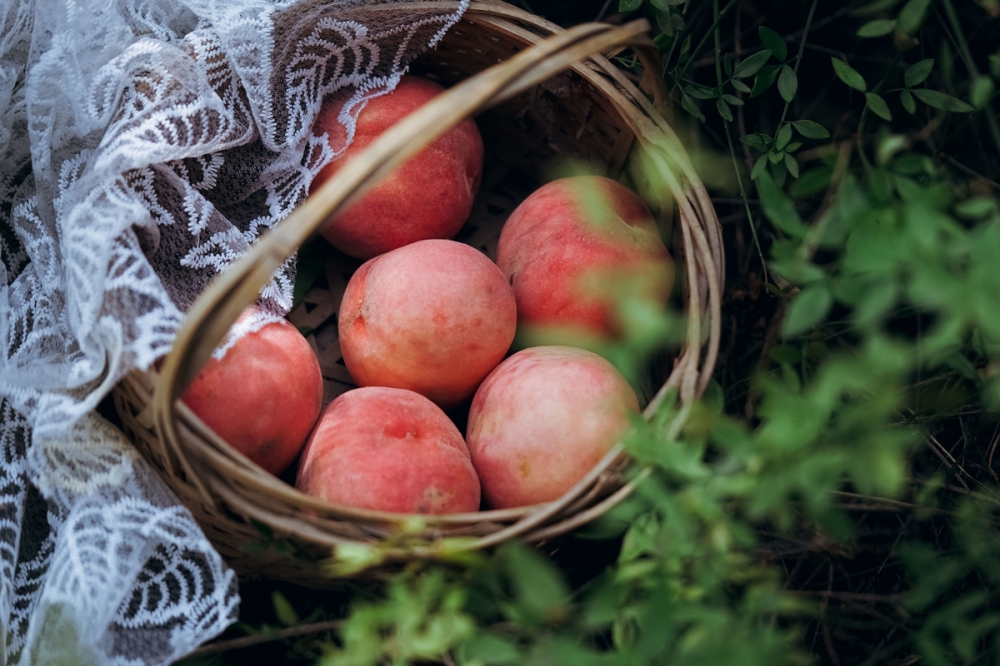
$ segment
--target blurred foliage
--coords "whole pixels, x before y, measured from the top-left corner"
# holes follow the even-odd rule
[[[565,24],[646,16],[652,21],[677,122],[698,122],[705,148],[726,154],[741,196],[717,201],[727,240],[729,282],[723,330],[730,330],[715,381],[700,404],[684,409],[669,399],[650,423],[637,423],[626,444],[646,472],[633,496],[575,535],[536,550],[515,542],[457,565],[417,564],[347,600],[351,612],[332,638],[321,640],[323,665],[438,662],[451,664],[647,664],[696,665],[833,663],[963,664],[1000,662],[1000,485],[991,467],[1000,403],[1000,131],[996,112],[1000,62],[1000,4],[992,0],[867,0],[845,3],[694,0],[526,1],[518,4]],[[631,318],[633,343],[614,350],[620,367],[637,368],[661,350],[649,341],[675,337],[676,321],[640,312]],[[289,625],[299,616],[284,597],[274,605],[279,621]],[[621,55],[618,64],[635,69],[639,64]],[[847,621],[859,608],[865,623]]]

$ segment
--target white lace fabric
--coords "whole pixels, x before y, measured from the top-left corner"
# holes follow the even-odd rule
[[[8,0],[0,9],[0,369],[0,664],[170,664],[236,620],[239,599],[236,578],[213,550],[192,518],[118,430],[95,413],[95,408],[127,371],[148,367],[168,350],[185,311],[209,281],[304,200],[313,176],[339,152],[309,129],[323,97],[336,91],[345,102],[340,118],[347,144],[353,133],[353,118],[368,96],[392,88],[410,61],[458,20],[468,1],[449,4],[404,0],[119,0],[91,3],[74,0]],[[291,261],[262,292],[260,302],[273,318],[290,308],[295,266]]]

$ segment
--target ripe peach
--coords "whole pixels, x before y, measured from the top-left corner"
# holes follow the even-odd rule
[[[596,339],[618,339],[623,331],[618,307],[625,296],[647,300],[659,308],[665,307],[672,282],[672,263],[647,206],[636,194],[616,181],[604,177],[582,176],[553,181],[536,190],[516,208],[505,223],[499,240],[497,264],[510,280],[515,294],[520,324],[531,327],[554,328]]]
[[[339,313],[338,334],[346,367],[359,386],[385,386],[415,390],[447,410],[470,398],[483,378],[503,359],[515,335],[517,315],[513,292],[502,273],[484,254],[470,246],[455,241],[434,239],[416,242],[367,261],[354,274],[347,285]]]
[[[629,427],[631,415],[638,411],[638,401],[629,384],[609,362],[594,353],[577,348],[560,346],[539,346],[525,349],[506,359],[483,382],[476,393],[470,409],[466,438],[487,505],[493,508],[509,508],[553,501],[565,493],[602,459]]]
[[[267,471],[278,476],[297,458],[322,409],[323,381],[318,359],[307,341],[291,323],[282,320],[270,323],[237,339],[222,358],[211,358],[183,395],[182,400],[200,419],[228,443]],[[257,308],[249,308],[234,326],[246,325],[248,320],[261,314]]]
[[[427,146],[404,163],[324,228],[322,234],[333,246],[354,257],[366,259],[422,239],[435,238],[449,239],[455,236],[469,216],[482,173],[484,152],[482,140],[474,120],[466,119]],[[388,128],[442,92],[444,88],[432,81],[414,76],[404,76],[392,92],[370,99],[358,115],[354,138],[343,155],[321,170],[310,187],[312,192],[338,171],[348,166],[352,159]],[[328,133],[334,148],[342,141],[344,132],[338,118],[343,104],[335,99],[325,100],[314,124],[316,134]]]
[[[381,387],[353,389],[336,398],[322,414],[302,455],[296,482],[297,489],[333,502],[360,508],[405,513],[449,513],[477,511],[480,503],[480,484],[461,433],[443,411],[426,398],[409,390]]]

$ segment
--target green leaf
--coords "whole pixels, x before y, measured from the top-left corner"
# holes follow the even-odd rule
[[[928,174],[933,173],[933,169],[927,169],[929,156],[911,153],[905,153],[893,160],[892,165],[893,170],[897,173],[905,176],[916,177]]]
[[[779,188],[783,188],[786,180],[787,172],[783,159],[783,154],[778,154],[777,157],[780,158],[769,166],[769,171],[774,179],[776,184]]]
[[[719,96],[719,92],[715,89],[695,84],[690,84],[685,86],[684,87],[684,91],[693,98],[705,100],[710,99],[714,99]]]
[[[878,141],[876,152],[876,161],[879,166],[884,166],[900,151],[908,147],[909,141],[905,135],[893,134],[882,136]]]
[[[703,122],[705,122],[706,119],[704,115],[699,109],[691,97],[687,95],[682,95],[682,108],[691,115]]]
[[[753,167],[750,175],[752,180],[757,180],[760,175],[766,171],[767,161],[767,155],[761,155],[756,161]]]
[[[854,318],[861,327],[871,327],[878,326],[884,319],[885,315],[895,304],[898,297],[898,291],[894,283],[885,279],[876,283],[864,290],[854,312]]]
[[[912,87],[924,82],[933,70],[934,63],[934,59],[924,59],[907,68],[904,74],[904,83],[906,87]]]
[[[924,88],[925,89],[915,89],[911,91],[918,99],[931,107],[946,111],[959,112],[967,113],[975,110],[972,106],[954,97],[938,91]]]
[[[976,197],[963,201],[955,206],[955,213],[961,217],[968,219],[980,219],[997,210],[997,203],[994,199],[986,197]]]
[[[629,12],[634,11],[640,8],[645,0],[619,0],[619,12]]]
[[[782,37],[778,33],[771,29],[764,26],[759,27],[759,35],[764,47],[774,55],[779,61],[784,61],[787,56],[787,45]]]
[[[1000,79],[1000,53],[999,53],[988,56],[990,71],[991,75],[996,79]]]
[[[521,661],[522,657],[515,644],[505,638],[492,634],[485,633],[476,635],[460,647],[460,663],[480,663],[486,665],[497,665],[514,664]]]
[[[893,179],[886,169],[879,168],[868,171],[869,179],[868,184],[873,197],[878,203],[888,204],[892,197]]]
[[[798,83],[796,75],[793,69],[785,64],[781,69],[777,84],[780,96],[787,102],[791,102],[795,96],[798,87]]]
[[[725,73],[727,77],[731,77],[733,68],[732,59],[731,55],[728,53],[726,53],[723,60],[723,64]]]
[[[686,55],[690,52],[692,39],[692,34],[689,33],[681,44],[680,52],[678,57],[682,57]]]
[[[912,115],[916,112],[916,106],[914,98],[912,94],[909,90],[903,90],[900,94],[900,101],[905,110]]]
[[[912,36],[920,29],[926,17],[927,11],[931,0],[909,0],[900,12],[897,25],[898,30],[903,34]]]
[[[792,137],[792,127],[788,124],[784,124],[777,133],[776,138],[775,147],[779,150],[783,150],[789,143]]]
[[[729,106],[726,101],[721,98],[717,100],[717,109],[720,115],[724,120],[728,122],[732,122],[734,118],[731,110]]]
[[[876,19],[862,25],[857,32],[857,35],[864,38],[870,38],[883,36],[892,32],[896,28],[896,20]]]
[[[780,66],[767,66],[762,68],[755,78],[751,93],[751,98],[757,97],[770,87],[776,80],[780,71]]]
[[[748,57],[740,62],[736,67],[733,74],[734,78],[748,78],[758,73],[771,57],[771,52],[767,50],[762,50]]]
[[[741,142],[760,152],[766,152],[768,149],[768,143],[772,139],[769,136],[757,133],[744,136],[740,138]]]
[[[875,93],[870,92],[865,94],[867,105],[876,115],[887,121],[891,121],[892,117],[887,104],[883,98]]]
[[[565,605],[568,595],[568,589],[560,572],[553,563],[534,549],[515,541],[510,541],[503,549],[503,557],[513,585],[515,598],[521,607],[537,620],[545,622],[559,621],[565,614]]]
[[[762,169],[757,179],[757,188],[765,214],[778,229],[795,238],[801,238],[805,232],[805,227],[793,204],[792,200],[787,197],[772,177],[766,170]]]
[[[684,20],[682,15],[666,12],[662,12],[657,14],[656,18],[657,24],[660,27],[664,34],[670,37],[684,29]]]
[[[794,178],[799,178],[799,167],[797,162],[794,157],[790,154],[786,153],[784,157],[784,163],[790,175]]]
[[[865,93],[867,87],[864,78],[844,61],[837,58],[831,58],[832,65],[838,78],[850,87]]]
[[[819,123],[809,120],[793,121],[791,124],[799,134],[808,139],[826,139],[830,138],[830,134],[828,130]]]
[[[797,295],[790,305],[782,323],[782,334],[785,338],[797,336],[813,328],[825,319],[832,308],[833,299],[829,289],[825,283],[815,283],[804,289]]]
[[[278,621],[285,626],[295,626],[299,624],[299,618],[291,604],[283,594],[277,590],[272,591],[272,602]]]
[[[828,166],[823,166],[804,172],[795,183],[791,184],[789,190],[789,194],[794,197],[805,197],[820,193],[828,188],[832,178],[832,168]]]
[[[747,94],[751,93],[751,88],[741,81],[733,78],[730,82],[733,87],[740,92],[746,93]]]
[[[725,100],[728,104],[735,106],[744,106],[744,101],[735,96],[730,94],[723,94],[721,99]]]
[[[995,85],[992,79],[987,76],[979,76],[972,84],[970,90],[970,100],[974,108],[978,109],[982,109],[987,106],[991,99],[995,89]]]

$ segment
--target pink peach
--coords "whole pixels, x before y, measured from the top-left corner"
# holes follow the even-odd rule
[[[512,290],[500,270],[481,252],[467,245],[449,240],[423,240],[387,253],[364,263],[350,279],[340,307],[338,332],[345,366],[359,386],[385,386],[408,389],[421,393],[447,410],[470,398],[483,378],[503,359],[515,335],[517,311]]]
[[[539,346],[525,349],[506,359],[481,384],[471,404],[466,438],[487,505],[493,508],[507,508],[548,502],[559,498],[596,466],[630,426],[630,417],[638,412],[637,398],[629,384],[609,362],[597,354],[577,348],[558,346]]]
[[[360,508],[393,512],[433,514],[477,511],[480,503],[480,485],[461,433],[443,411],[423,396],[403,389],[370,387],[351,390],[335,399],[322,414],[302,455],[295,487],[301,491],[337,503]]]
[[[299,454],[322,409],[323,381],[318,359],[307,341],[291,323],[283,321],[270,323],[239,338],[221,358],[212,358],[182,395],[182,400],[200,419],[228,443],[267,471],[277,475],[286,469]],[[255,314],[252,307],[236,324]]]
[[[671,288],[672,262],[648,207],[635,193],[616,181],[604,177],[582,176],[553,181],[536,190],[516,208],[505,223],[499,240],[497,264],[510,280],[515,294],[520,324],[528,327],[561,329],[599,339],[617,339],[623,334],[619,308],[623,298],[641,298],[661,309],[665,307]]]
[[[466,119],[434,141],[385,177],[382,181],[325,227],[322,234],[333,246],[354,257],[366,259],[419,240],[433,238],[449,239],[455,236],[468,217],[480,182],[484,157],[483,142],[473,119]],[[312,192],[341,169],[349,167],[351,160],[387,129],[444,91],[443,87],[430,80],[414,76],[404,76],[392,92],[369,99],[357,118],[354,138],[344,154],[321,170],[310,187]],[[343,129],[338,117],[343,105],[334,98],[325,101],[314,125],[316,134],[328,133],[333,145],[343,140]]]

